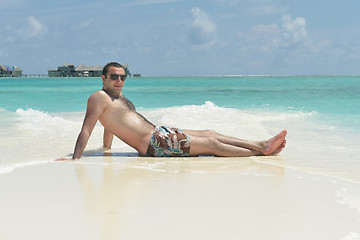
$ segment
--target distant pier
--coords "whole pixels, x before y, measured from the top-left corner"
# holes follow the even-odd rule
[[[22,77],[48,77],[48,74],[22,74],[21,78]]]
[[[0,77],[7,77],[14,78],[29,77],[48,77],[48,74],[24,74],[18,75],[4,74],[0,74]]]

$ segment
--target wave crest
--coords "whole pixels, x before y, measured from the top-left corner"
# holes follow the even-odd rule
[[[21,124],[21,128],[30,129],[38,129],[36,130],[51,128],[59,126],[65,126],[71,123],[71,122],[61,117],[57,116],[53,116],[46,112],[41,111],[39,110],[35,110],[31,108],[25,110],[20,108],[16,110],[16,114],[20,117]]]
[[[203,105],[191,105],[145,110],[141,112],[143,115],[156,125],[164,125],[178,128],[199,130],[204,129],[210,129],[226,135],[235,136],[244,138],[255,139],[269,137],[279,130],[279,131],[287,126],[281,126],[281,123],[295,121],[301,122],[305,119],[314,115],[315,113],[308,113],[292,111],[293,112],[265,112],[257,110],[245,110],[230,108],[220,107],[210,101],[206,101]],[[276,131],[268,133],[270,124]]]

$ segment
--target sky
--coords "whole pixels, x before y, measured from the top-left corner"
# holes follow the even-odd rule
[[[131,72],[149,76],[234,75],[360,75],[360,0],[184,0],[135,0],[131,1],[115,0],[63,0],[59,1],[43,0],[0,0],[0,64],[20,67],[24,74],[46,74],[48,69],[55,69],[65,63],[80,65],[104,65],[109,62],[114,61],[128,65]]]

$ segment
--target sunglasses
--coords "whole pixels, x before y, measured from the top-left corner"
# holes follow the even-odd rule
[[[125,80],[127,76],[128,75],[120,75],[116,74],[113,74],[109,75],[105,75],[111,78],[110,79],[114,81],[120,78],[122,81],[126,81]]]

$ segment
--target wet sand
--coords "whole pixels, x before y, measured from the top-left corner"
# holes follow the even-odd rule
[[[85,157],[81,161],[53,162],[22,167],[0,175],[0,239],[8,240],[19,239],[77,239],[135,239],[197,239],[262,239],[297,239],[301,240],[319,239],[336,240],[360,238],[360,184],[356,183],[282,167],[281,162],[285,160],[280,156],[241,158],[218,158],[210,157],[188,158],[142,158],[133,153],[125,154],[115,152],[106,156],[96,155]]]

